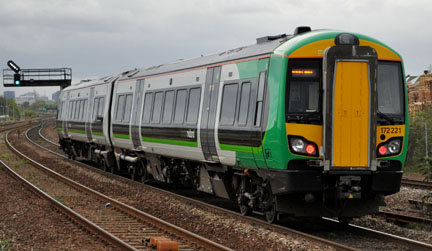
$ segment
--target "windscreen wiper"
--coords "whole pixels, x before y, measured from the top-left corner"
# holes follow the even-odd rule
[[[382,118],[383,118],[388,122],[392,123],[393,124],[395,123],[394,119],[383,113],[378,110],[377,109],[377,114]]]

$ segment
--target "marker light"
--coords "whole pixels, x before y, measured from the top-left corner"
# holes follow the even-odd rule
[[[380,154],[381,155],[385,155],[387,153],[387,149],[385,145],[381,145],[383,146],[380,146],[378,150]]]
[[[291,72],[292,76],[295,77],[316,77],[317,75],[317,70],[315,69],[292,69]]]
[[[307,75],[314,74],[314,71],[312,70],[292,70],[292,73],[295,74],[303,74]]]
[[[290,151],[295,154],[318,157],[317,147],[315,143],[311,142],[300,136],[292,136],[290,135],[288,136]]]
[[[336,36],[335,40],[335,44],[338,45],[359,45],[359,39],[355,36],[351,34],[347,33],[342,33],[337,36]]]
[[[311,155],[315,154],[316,150],[314,146],[311,144],[309,144],[307,145],[305,150],[307,154]]]
[[[378,148],[378,156],[384,157],[385,156],[390,156],[399,154],[401,150],[402,142],[403,138],[401,137],[394,137],[396,138],[392,138],[385,142],[380,144]]]

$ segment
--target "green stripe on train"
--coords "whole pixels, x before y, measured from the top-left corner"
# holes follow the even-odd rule
[[[192,147],[197,147],[198,145],[197,141],[186,141],[178,140],[162,139],[146,137],[142,137],[142,141],[147,142],[159,143],[163,144],[167,144],[183,146]]]
[[[92,134],[96,136],[104,136],[103,132],[97,132],[93,131]]]
[[[222,150],[232,151],[241,152],[245,152],[252,153],[252,147],[250,146],[244,146],[234,145],[224,144],[220,144],[221,151]]]
[[[114,138],[126,139],[129,140],[130,138],[131,137],[127,134],[113,134]]]
[[[75,129],[68,129],[69,132],[73,133],[86,134],[86,131],[85,130]]]

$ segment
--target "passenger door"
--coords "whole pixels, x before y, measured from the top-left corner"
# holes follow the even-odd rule
[[[88,109],[84,110],[85,114],[86,117],[84,118],[85,122],[85,128],[87,136],[89,142],[92,142],[92,137],[91,124],[93,117],[92,110],[93,112],[94,101],[94,97],[95,89],[93,86],[90,90],[90,94],[88,100]]]
[[[324,157],[326,170],[376,170],[376,119],[377,101],[376,84],[377,54],[373,48],[365,46],[356,46],[335,46],[330,48],[326,51],[324,63],[324,70],[326,79],[325,84],[325,104],[324,137]]]
[[[141,145],[140,128],[140,122],[141,114],[143,107],[142,103],[144,95],[143,96],[144,85],[144,81],[146,80],[137,80],[137,85],[135,89],[135,98],[132,111],[131,135],[134,148],[138,150]]]
[[[218,100],[219,84],[220,81],[221,67],[215,67],[207,69],[206,79],[204,93],[203,98],[204,96],[200,128],[200,140],[202,149],[205,159],[210,162],[219,162],[219,158],[217,153],[215,139],[215,132],[216,112]]]

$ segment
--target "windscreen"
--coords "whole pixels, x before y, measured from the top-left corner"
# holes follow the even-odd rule
[[[309,59],[293,59],[289,61],[286,94],[286,122],[305,123],[311,123],[316,124],[321,122],[321,95],[320,95],[322,86],[321,73],[321,60]]]
[[[400,122],[404,121],[404,104],[403,87],[403,83],[401,65],[399,62],[378,62],[378,69],[377,87],[378,99],[378,112],[385,115],[381,116],[378,114],[378,121],[387,119],[382,117],[389,117],[396,122]]]

